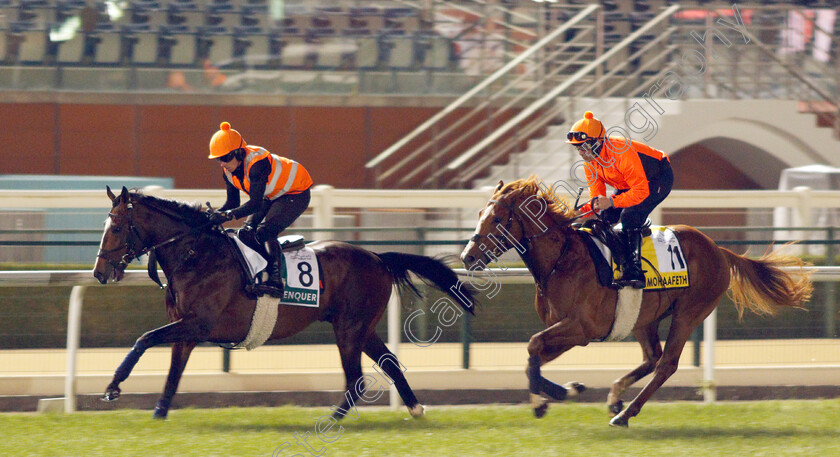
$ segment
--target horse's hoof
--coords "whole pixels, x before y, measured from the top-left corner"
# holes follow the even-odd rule
[[[538,418],[543,417],[546,413],[548,409],[549,403],[547,399],[540,395],[531,393],[530,396],[530,402],[534,410],[534,415]]]
[[[100,400],[108,402],[115,401],[120,397],[121,390],[117,386],[112,388],[108,388],[103,396]]]
[[[567,397],[572,397],[576,396],[580,393],[585,392],[586,388],[584,384],[574,381],[564,384],[563,386],[567,391]]]
[[[612,404],[608,405],[608,409],[610,414],[610,417],[614,417],[620,413],[624,408],[623,403],[620,399],[617,403]]]
[[[156,407],[153,414],[153,419],[160,420],[166,420],[168,412],[168,410],[158,407]]]
[[[626,415],[618,414],[610,420],[609,425],[614,427],[618,427],[629,428],[629,420]]]
[[[425,408],[422,404],[418,403],[414,407],[408,408],[410,414],[413,418],[418,419],[424,416],[425,412]]]

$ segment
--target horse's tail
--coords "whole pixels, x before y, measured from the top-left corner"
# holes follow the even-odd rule
[[[806,263],[797,257],[776,252],[764,254],[761,258],[755,260],[736,254],[725,248],[720,248],[730,264],[731,276],[729,295],[739,313],[739,318],[743,316],[744,308],[748,309],[759,315],[774,315],[779,307],[787,307],[804,308],[812,293],[813,287],[809,271],[805,269]],[[783,271],[780,267],[800,267],[798,272]]]
[[[409,271],[413,272],[419,276],[425,281],[453,298],[467,312],[474,314],[475,292],[470,286],[459,281],[457,274],[440,259],[425,256],[393,252],[376,254],[383,262],[388,270],[392,275],[397,286],[401,290],[408,288],[419,297],[423,297],[407,276]]]

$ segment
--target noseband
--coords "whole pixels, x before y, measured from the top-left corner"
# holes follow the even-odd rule
[[[97,258],[101,258],[107,262],[115,269],[124,269],[132,261],[147,253],[150,249],[146,248],[142,248],[138,251],[132,245],[139,241],[142,247],[143,243],[139,232],[134,224],[133,215],[133,203],[129,202],[127,205],[127,215],[129,223],[129,228],[130,234],[126,239],[125,246],[119,246],[115,248],[106,250],[101,248],[98,252]],[[123,249],[126,251],[118,261],[110,258],[106,255]],[[108,217],[112,219],[113,223],[118,224],[121,216],[109,211]]]

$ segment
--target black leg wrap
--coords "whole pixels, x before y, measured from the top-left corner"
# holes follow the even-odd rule
[[[124,381],[128,376],[146,349],[140,343],[136,343],[132,349],[127,355],[116,371],[114,377],[114,383],[118,384]]]
[[[542,385],[541,381],[542,379],[540,367],[540,358],[537,356],[529,357],[529,361],[528,368],[525,370],[529,380],[529,392],[535,394],[539,394],[541,390]]]
[[[153,418],[158,419],[166,419],[170,405],[171,400],[159,399],[157,403],[154,411]]]
[[[551,398],[556,401],[561,401],[566,398],[568,393],[566,388],[553,382],[548,380],[549,379],[542,378],[541,383],[541,392],[547,395]]]
[[[380,366],[396,386],[398,392],[404,403],[407,407],[411,408],[417,405],[418,401],[404,376],[402,371],[393,363],[384,363]]]

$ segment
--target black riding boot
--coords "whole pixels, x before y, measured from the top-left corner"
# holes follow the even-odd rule
[[[267,271],[269,276],[267,280],[261,284],[255,286],[254,291],[260,294],[267,294],[276,298],[283,298],[284,286],[282,279],[281,270],[282,258],[282,251],[278,239],[272,239],[265,243],[268,256],[268,264]]]
[[[634,228],[623,231],[622,236],[626,243],[626,251],[621,265],[622,277],[615,281],[618,286],[623,287],[628,286],[637,289],[643,289],[645,286],[645,278],[641,266],[641,256],[642,234],[641,229]]]

